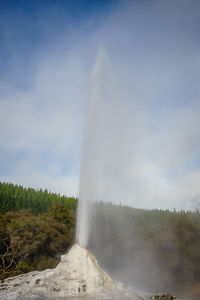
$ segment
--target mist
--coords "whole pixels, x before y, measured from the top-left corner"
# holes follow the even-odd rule
[[[200,193],[199,183],[200,175],[198,155],[200,150],[199,135],[200,90],[198,81],[200,68],[197,38],[199,27],[198,3],[194,1],[194,6],[185,1],[168,2],[134,3],[123,6],[113,14],[100,30],[98,43],[99,47],[96,60],[90,75],[87,123],[84,141],[80,182],[80,204],[78,214],[78,224],[77,241],[84,246],[88,246],[95,254],[105,270],[109,272],[112,277],[138,288],[151,291],[176,290],[176,283],[173,282],[167,269],[163,270],[155,254],[153,247],[149,247],[131,225],[126,219],[127,215],[110,209],[110,204],[128,207],[187,210],[192,208],[192,202]],[[173,243],[173,234],[163,231],[163,237],[171,251],[174,261],[178,261],[179,254]],[[162,231],[161,227],[154,225],[153,232]],[[104,203],[103,209],[93,203]]]

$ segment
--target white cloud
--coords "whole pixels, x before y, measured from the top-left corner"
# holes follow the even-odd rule
[[[54,53],[43,51],[36,57],[34,73],[31,77],[33,81],[30,87],[22,91],[11,89],[9,85],[2,83],[6,92],[0,102],[0,113],[1,139],[0,150],[10,155],[23,153],[13,164],[10,173],[0,177],[16,181],[22,184],[47,185],[47,188],[78,194],[77,183],[79,179],[80,158],[84,121],[88,98],[93,102],[89,111],[88,132],[86,136],[83,166],[83,182],[88,197],[131,204],[142,207],[179,208],[187,208],[192,198],[200,194],[198,183],[200,168],[198,158],[200,153],[199,130],[200,96],[199,79],[200,72],[198,38],[199,29],[198,2],[193,6],[184,1],[170,1],[144,4],[130,2],[113,11],[110,17],[104,18],[96,32],[88,32],[90,20],[81,28],[77,28],[73,39],[73,32],[70,33],[70,46],[65,35],[56,46],[52,47]],[[96,64],[94,58],[98,48],[105,49],[100,51]],[[95,65],[89,84],[89,75],[92,65]],[[63,188],[66,180],[66,189]]]
[[[86,81],[86,72],[83,73],[83,66],[78,57],[67,56],[61,50],[61,54],[50,55],[42,60],[37,62],[38,66],[35,72],[35,81],[29,89],[23,90],[16,90],[9,88],[6,92],[5,96],[0,101],[0,127],[3,129],[0,133],[0,150],[3,155],[8,157],[7,166],[10,171],[9,176],[6,170],[2,169],[1,180],[13,181],[20,184],[46,188],[57,192],[78,196],[78,188],[81,146],[84,118],[86,90],[87,86]],[[15,157],[14,161],[9,162],[9,157]],[[57,168],[57,172],[52,171]]]
[[[38,161],[32,161],[28,160],[28,161],[23,160],[23,161],[18,162],[15,168],[9,176],[1,176],[0,179],[2,181],[10,182],[28,187],[32,187],[38,189],[47,189],[52,192],[60,193],[60,194],[69,196],[73,196],[77,197],[78,195],[79,179],[79,175],[60,175],[58,171],[59,171],[59,165],[55,166],[49,166],[47,171],[41,169],[41,165],[39,165]]]

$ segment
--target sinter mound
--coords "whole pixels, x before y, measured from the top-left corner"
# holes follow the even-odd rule
[[[36,293],[43,294],[52,298],[59,297],[63,297],[67,295],[73,295],[87,293],[91,294],[94,293],[103,293],[105,289],[112,288],[112,282],[110,278],[99,266],[94,256],[86,249],[77,244],[75,244],[66,255],[63,255],[60,262],[55,269],[48,269],[41,272],[33,272],[26,274],[6,279],[0,287],[0,296],[2,300],[4,295],[6,300],[9,291],[9,298],[10,300],[13,293],[13,300],[17,295],[26,295]]]

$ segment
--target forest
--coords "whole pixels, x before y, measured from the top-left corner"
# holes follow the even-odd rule
[[[24,273],[35,270],[41,270],[55,267],[59,261],[60,254],[65,252],[74,243],[75,229],[75,223],[77,199],[70,197],[61,196],[47,191],[37,190],[30,188],[26,188],[8,183],[0,183],[0,279],[2,280],[10,276],[18,275]]]
[[[62,204],[71,210],[76,210],[77,200],[76,198],[58,195],[54,193],[49,192],[46,190],[36,190],[32,188],[25,188],[22,186],[15,185],[11,183],[0,182],[0,213],[4,214],[9,211],[18,211],[24,209],[30,209],[33,214],[36,215],[41,214],[47,211],[47,209],[51,207],[56,204]]]
[[[146,210],[111,204],[101,202],[93,205],[90,233],[89,248],[96,256],[102,267],[116,279],[124,279],[125,283],[153,291],[173,291],[176,295],[191,299],[200,299],[200,215],[198,210],[192,212],[178,211]],[[61,255],[74,243],[76,218],[77,199],[51,193],[46,190],[42,191],[6,183],[0,183],[0,279],[3,280],[8,277],[32,271],[55,267],[58,263]]]

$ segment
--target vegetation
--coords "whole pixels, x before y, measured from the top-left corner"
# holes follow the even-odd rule
[[[24,209],[30,209],[34,215],[42,214],[48,210],[52,205],[57,204],[61,204],[65,205],[68,209],[72,210],[76,210],[77,200],[76,198],[58,195],[54,193],[49,192],[46,190],[36,190],[32,188],[25,188],[22,186],[15,185],[10,183],[0,183],[0,213],[4,214],[9,211],[18,211]]]
[[[40,190],[28,189],[16,185],[4,183],[0,183],[0,272],[0,279],[35,270],[40,270],[55,267],[59,261],[59,254],[64,252],[74,243],[75,227],[76,205],[77,200],[73,198],[69,198],[55,194]]]
[[[8,212],[4,215],[0,214],[0,279],[4,279],[4,278],[35,270],[43,270],[43,269],[55,267],[59,261],[58,254],[65,252],[70,245],[74,242],[75,216],[75,211],[69,211],[63,204],[57,204],[51,208],[45,213],[39,216],[34,216],[30,210],[23,210],[16,212]]]

